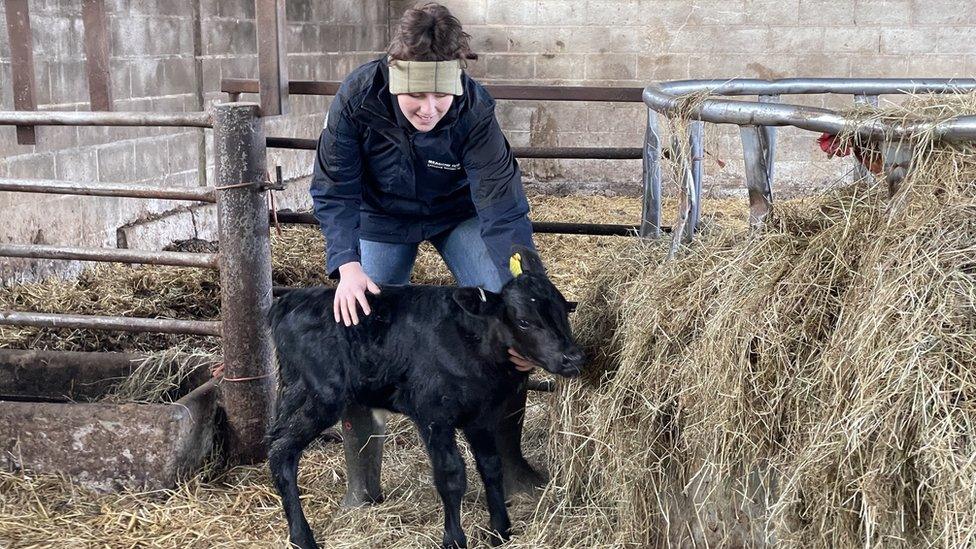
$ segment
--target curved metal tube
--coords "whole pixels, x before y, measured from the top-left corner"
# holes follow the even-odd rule
[[[855,101],[876,104],[877,95],[916,93],[954,94],[976,91],[976,79],[878,79],[856,78],[797,78],[776,80],[747,79],[670,81],[650,85],[643,89],[642,98],[648,108],[649,120],[656,120],[657,113],[672,115],[679,109],[687,109],[681,114],[695,120],[714,123],[737,124],[741,129],[747,171],[746,178],[750,193],[751,223],[760,223],[772,205],[771,187],[774,143],[772,126],[792,126],[812,131],[836,134],[852,130],[861,138],[884,143],[886,164],[908,164],[911,152],[900,147],[906,138],[922,135],[945,141],[976,141],[976,115],[959,116],[943,121],[889,121],[877,120],[855,121],[833,110],[779,103],[780,95],[817,94],[842,94],[855,96]],[[645,184],[642,235],[658,235],[657,199],[653,187]],[[759,95],[759,101],[749,101],[704,98],[700,103],[687,105],[685,95],[703,92],[719,96]],[[660,148],[644,147],[645,180],[652,180],[649,168],[658,169],[660,156]],[[699,201],[700,191],[681,182],[679,189],[682,205]],[[672,254],[683,239],[683,223],[679,223],[673,233]],[[893,196],[898,183],[888,171],[889,188]],[[649,126],[646,139],[656,136],[656,126]],[[685,213],[679,210],[679,221],[683,221]],[[702,155],[695,153],[693,159]]]
[[[848,119],[835,111],[820,108],[761,102],[717,99],[707,99],[687,112],[691,118],[708,122],[766,126],[793,126],[813,131],[837,134],[850,127]],[[937,123],[931,122],[917,122],[892,124],[877,120],[869,121],[859,127],[856,132],[862,137],[870,139],[894,139],[930,132],[936,139],[952,141],[976,140],[976,116],[962,116]],[[708,84],[716,81],[698,81],[697,88],[674,86],[651,85],[645,88],[643,98],[646,105],[655,111],[667,114],[679,107],[681,98],[672,94],[671,90],[676,88],[688,93],[710,90]],[[742,87],[752,93],[771,93],[776,90],[769,88]],[[863,93],[863,88],[852,88],[847,93]],[[778,93],[801,93],[797,87],[789,91]],[[947,88],[944,84],[940,92],[950,93]],[[809,93],[843,93],[838,91],[818,92]],[[972,81],[972,90],[976,90],[976,81]],[[715,93],[722,93],[721,88],[714,88]]]
[[[673,95],[681,95],[708,90],[711,94],[728,96],[743,95],[838,94],[853,95],[872,95],[918,93],[961,93],[969,91],[976,91],[976,79],[925,79],[867,78],[792,78],[773,80],[752,79],[702,80],[682,80],[665,82],[658,85],[663,92]]]

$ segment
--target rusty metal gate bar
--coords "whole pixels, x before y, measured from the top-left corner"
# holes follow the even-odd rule
[[[107,316],[42,313],[15,311],[0,311],[0,325],[28,326],[54,328],[91,329],[136,332],[144,332],[217,336],[221,336],[221,321],[204,321]]]
[[[821,94],[837,94],[854,95],[855,102],[876,105],[880,94],[929,93],[966,93],[976,91],[976,79],[844,79],[814,78],[810,79],[756,80],[694,80],[665,82],[646,87],[642,95],[649,112],[645,143],[644,206],[642,210],[641,235],[658,237],[660,220],[660,159],[662,154],[656,113],[669,114],[679,108],[681,95],[706,91],[717,96],[757,95],[758,102],[717,99],[708,99],[690,109],[688,115],[693,121],[690,130],[692,184],[679,184],[680,194],[692,194],[679,202],[690,211],[679,213],[679,220],[691,221],[678,224],[673,234],[673,245],[690,237],[697,225],[698,213],[694,210],[700,202],[701,178],[700,124],[704,122],[736,124],[740,125],[750,202],[750,223],[758,226],[771,211],[775,153],[775,126],[792,126],[807,130],[839,134],[848,126],[849,120],[841,114],[827,109],[797,106],[778,103],[780,95]],[[937,139],[951,141],[976,141],[976,116],[961,116],[944,122],[915,121],[903,123],[871,121],[856,128],[856,134],[863,139],[883,142],[889,190],[893,194],[906,173],[911,159],[910,147],[905,142],[909,136],[926,133]],[[859,177],[867,176],[862,168]]]
[[[109,22],[105,7],[104,0],[82,0],[82,10],[84,49],[86,59],[85,63],[88,83],[90,103],[90,111],[113,111],[113,105],[110,66],[110,47],[111,35],[109,29]]]
[[[261,114],[263,116],[287,115],[289,109],[287,68],[288,64],[286,42],[287,33],[285,0],[265,0],[255,2],[255,24],[256,28]]]
[[[596,236],[636,236],[639,230],[639,225],[575,223],[550,222],[533,222],[532,225],[534,233],[563,234],[587,235]],[[309,212],[279,211],[271,213],[271,219],[283,224],[320,225],[313,214]],[[670,231],[670,227],[663,227],[664,232]]]
[[[160,113],[134,111],[122,112],[42,111],[0,111],[0,125],[36,126],[41,125],[94,126],[140,126],[163,127],[193,127],[208,128],[212,126],[210,114],[206,112]]]
[[[103,262],[116,262],[193,267],[217,269],[217,254],[174,252],[161,252],[105,248],[6,244],[0,243],[0,257],[75,260]]]
[[[641,159],[643,150],[638,147],[512,147],[513,155],[519,158],[566,159],[606,159],[610,160],[625,159]],[[314,139],[283,137],[268,137],[266,141],[269,148],[275,148],[299,150],[316,150],[318,141]]]
[[[8,179],[0,178],[0,191],[93,196],[132,198],[152,198],[156,199],[196,201],[212,203],[217,203],[216,190],[212,187],[177,187],[167,188],[149,185],[126,184],[118,183],[79,182],[56,180],[24,179]]]

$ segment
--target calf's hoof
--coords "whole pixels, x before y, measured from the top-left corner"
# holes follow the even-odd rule
[[[356,508],[383,503],[384,497],[381,492],[375,495],[370,494],[364,490],[356,490],[354,491],[347,491],[341,503],[342,508]]]
[[[296,547],[300,549],[319,549],[319,547],[310,531],[310,532],[291,535],[289,539],[291,547]]]
[[[501,545],[509,541],[511,537],[510,530],[505,530],[503,531],[494,531],[487,534],[487,543],[492,547],[496,547]]]
[[[469,546],[467,544],[466,538],[453,539],[449,539],[445,538],[442,542],[441,547],[443,549],[465,549]]]
[[[503,472],[503,483],[506,496],[510,496],[516,494],[523,494],[534,495],[545,486],[548,481],[545,475],[535,470],[526,460],[520,460],[522,462],[507,468]]]

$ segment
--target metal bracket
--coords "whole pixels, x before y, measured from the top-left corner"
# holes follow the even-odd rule
[[[215,190],[225,190],[252,187],[259,192],[270,191],[281,191],[285,188],[282,177],[282,171],[281,166],[276,166],[276,176],[273,181],[270,177],[270,173],[268,178],[263,180],[243,182],[236,184],[215,187]]]
[[[275,170],[275,179],[262,182],[261,189],[263,191],[269,190],[276,191],[283,191],[285,187],[283,182],[282,169],[281,165],[276,165]]]

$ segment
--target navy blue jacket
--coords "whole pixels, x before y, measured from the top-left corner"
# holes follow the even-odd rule
[[[388,69],[385,58],[361,65],[344,80],[330,108],[325,127],[319,139],[311,186],[315,214],[325,235],[327,251],[327,270],[334,279],[341,264],[360,260],[359,239],[396,243],[416,243],[433,237],[476,215],[479,219],[482,236],[504,282],[509,279],[508,260],[513,243],[533,247],[527,203],[518,166],[494,115],[495,102],[484,88],[466,75],[462,75],[463,95],[455,97],[451,108],[431,132],[417,132],[405,118],[388,87]]]

